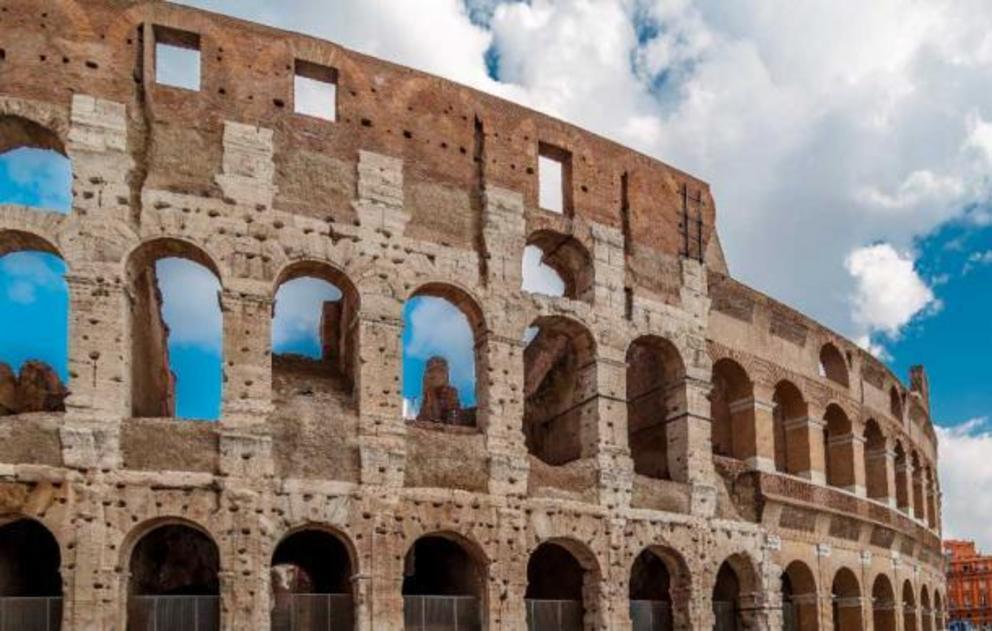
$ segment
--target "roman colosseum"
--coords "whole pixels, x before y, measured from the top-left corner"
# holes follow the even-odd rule
[[[167,3],[130,0],[0,0],[0,152],[26,146],[57,151],[72,162],[72,210],[65,215],[14,205],[0,205],[0,255],[27,250],[55,254],[65,262],[69,304],[68,383],[38,362],[0,371],[0,630],[449,629],[472,630],[845,629],[943,629],[946,597],[940,541],[940,497],[926,373],[916,367],[905,384],[856,344],[730,276],[718,238],[714,197],[702,180],[575,127],[465,87],[322,41]],[[223,395],[219,422],[177,421],[155,263],[168,256],[189,259],[216,275],[223,318]],[[460,309],[472,329],[476,379],[474,405],[462,407],[442,359],[429,362],[419,415],[403,414],[403,305],[421,295],[442,299]],[[322,278],[341,290],[321,314],[322,357],[309,359],[271,352],[274,294],[283,283],[302,277]],[[531,245],[563,281],[560,297],[523,291],[521,259]],[[180,88],[159,76],[158,47],[176,48],[197,61],[194,84]],[[293,98],[298,80],[318,83],[336,97],[315,113]]]

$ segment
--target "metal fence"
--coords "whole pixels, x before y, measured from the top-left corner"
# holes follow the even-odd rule
[[[714,631],[739,631],[737,610],[735,603],[731,602],[717,601],[713,601],[714,623]]]
[[[630,613],[633,631],[671,631],[673,627],[671,606],[669,602],[649,600],[630,600]]]
[[[785,601],[782,606],[783,624],[783,631],[799,631],[798,618],[798,610],[796,604],[789,601]]]
[[[0,597],[0,631],[58,631],[61,625],[62,611],[62,597]]]
[[[275,596],[271,619],[271,631],[351,631],[354,626],[354,609],[352,595],[346,594],[281,593]]]
[[[583,611],[581,601],[571,600],[526,599],[527,626],[529,631],[583,631]]]
[[[128,606],[128,631],[219,631],[219,597],[215,595],[203,596],[179,595],[158,595],[154,596],[130,596]]]
[[[481,631],[481,612],[478,598],[470,596],[404,596],[404,622],[406,631]]]

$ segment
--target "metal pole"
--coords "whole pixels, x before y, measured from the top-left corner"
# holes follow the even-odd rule
[[[456,596],[453,600],[453,613],[454,631],[458,631],[458,602],[459,600]]]

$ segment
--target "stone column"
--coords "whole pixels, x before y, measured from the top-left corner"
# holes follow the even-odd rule
[[[685,381],[685,403],[670,416],[666,427],[668,466],[672,480],[690,484],[692,488],[691,507],[693,514],[711,517],[715,509],[715,473],[712,456],[710,410],[709,394],[711,389],[710,382],[688,376]]]
[[[817,484],[826,484],[824,452],[824,431],[825,423],[820,419],[812,416],[787,420],[784,425],[785,432],[788,445],[788,470]]]
[[[251,292],[224,289],[222,293],[223,331],[223,406],[222,417],[226,426],[235,427],[250,427],[265,424],[272,407],[270,331],[272,305],[267,286],[260,282],[242,281],[254,285]]]
[[[615,318],[623,318],[626,310],[625,281],[625,268],[624,237],[621,229],[592,222],[591,226],[592,244],[592,254],[594,270],[594,292],[593,301],[598,312],[611,314]]]
[[[523,341],[507,335],[498,334],[491,329],[486,346],[486,372],[477,375],[477,379],[490,381],[488,420],[484,428],[489,459],[489,492],[494,495],[526,495],[529,470],[529,460],[522,429],[524,379],[523,360],[524,346]]]
[[[524,204],[522,194],[495,186],[486,186],[483,192],[483,236],[485,247],[484,258],[485,262],[486,282],[491,287],[499,287],[508,292],[518,291],[522,284],[522,259],[526,241],[524,213]]]
[[[611,510],[629,507],[632,495],[634,468],[627,441],[626,374],[626,365],[622,358],[624,353],[618,349],[610,349],[601,345],[596,363],[597,396],[595,427],[589,428],[595,437],[595,455],[597,466],[600,504]],[[587,428],[583,428],[584,436]]]

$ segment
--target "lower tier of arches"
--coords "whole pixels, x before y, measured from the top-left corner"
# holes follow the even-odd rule
[[[255,486],[233,479],[207,481],[194,475],[89,473],[26,470],[0,480],[0,628],[152,630],[169,629],[307,631],[311,629],[491,629],[664,631],[670,629],[905,630],[928,631],[945,628],[945,585],[936,567],[891,551],[794,540],[751,524],[644,511],[606,513],[552,500],[514,499],[427,490],[408,492],[293,480],[257,480]]]

